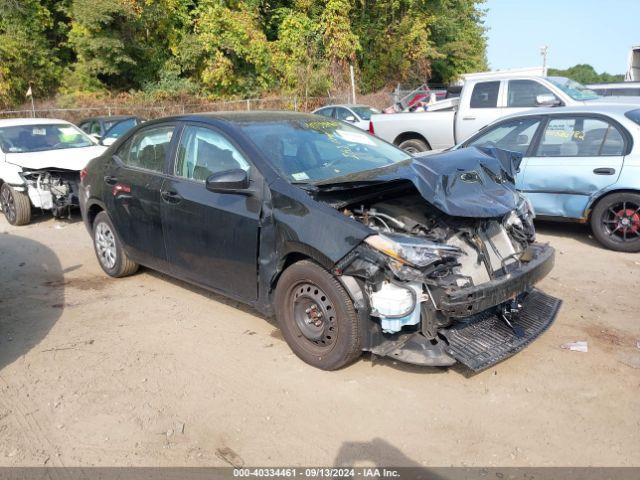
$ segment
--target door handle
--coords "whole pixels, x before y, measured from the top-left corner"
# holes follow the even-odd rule
[[[463,117],[463,120],[476,120],[476,117]]]
[[[182,200],[182,198],[177,192],[173,190],[169,190],[169,191],[164,190],[162,191],[161,192],[161,197],[166,203],[177,204]]]
[[[593,170],[593,173],[597,175],[614,175],[615,173],[615,169],[611,168],[597,168]]]
[[[118,182],[117,178],[109,175],[106,175],[104,178],[105,183],[112,186],[116,184]]]

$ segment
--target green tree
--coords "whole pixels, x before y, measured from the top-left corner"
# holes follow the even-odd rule
[[[553,76],[563,76],[584,84],[616,82],[624,81],[624,74],[614,75],[605,72],[601,73],[597,73],[595,69],[590,64],[578,64],[565,70],[549,68],[548,71],[548,75]]]
[[[77,62],[72,66],[67,83],[67,90],[80,89],[94,90],[103,88],[124,89],[139,89],[146,83],[160,80],[162,70],[173,55],[173,50],[179,40],[181,31],[189,21],[188,11],[191,3],[178,0],[73,0],[70,10],[71,24],[69,35],[69,42],[77,56]]]
[[[55,2],[41,2],[37,0],[0,0],[0,105],[4,108],[21,103],[25,100],[25,94],[31,84],[34,95],[42,97],[52,94],[58,86],[61,74],[60,43],[61,30],[57,14],[61,13],[56,9],[54,13],[45,6]]]

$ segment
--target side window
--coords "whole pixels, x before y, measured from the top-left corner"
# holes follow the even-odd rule
[[[88,133],[90,132],[90,128],[91,122],[85,122],[81,124],[78,127],[86,133]]]
[[[173,126],[158,126],[140,131],[124,144],[120,148],[116,154],[121,160],[127,166],[149,170],[161,173],[164,168],[164,163],[175,127]]]
[[[316,114],[331,118],[333,113],[334,108],[325,108],[316,112]]]
[[[339,120],[346,120],[346,118],[350,116],[354,116],[350,111],[345,108],[336,108],[336,118]]]
[[[555,157],[553,156],[567,157],[602,156],[602,155],[615,156],[624,155],[624,139],[621,133],[616,127],[601,119],[578,117],[552,118],[546,126],[536,156]]]
[[[184,131],[178,147],[178,153],[174,171],[175,175],[194,180],[204,181],[212,174],[234,169],[240,169],[248,171],[250,166],[239,151],[221,134],[207,128],[191,126],[187,126]]]
[[[470,108],[497,108],[497,102],[500,85],[500,81],[492,81],[490,82],[485,82],[477,83],[474,87],[470,101]]]
[[[540,120],[536,118],[526,118],[524,119],[518,119],[503,123],[491,128],[485,133],[470,142],[465,146],[495,146],[503,149],[517,152],[522,154],[526,153],[540,124]]]
[[[101,129],[100,122],[96,121],[95,121],[91,123],[89,134],[101,135]]]
[[[534,107],[539,106],[535,98],[539,95],[554,95],[550,90],[538,82],[531,80],[510,80],[508,84],[508,95],[507,106],[512,108],[521,107]]]

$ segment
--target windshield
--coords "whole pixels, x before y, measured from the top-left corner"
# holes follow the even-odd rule
[[[103,138],[118,138],[132,128],[137,125],[137,119],[131,118],[117,123],[106,132]]]
[[[548,77],[547,79],[553,84],[576,101],[586,101],[601,98],[597,93],[583,85],[573,80],[563,77]]]
[[[285,178],[294,183],[307,183],[322,182],[346,175],[391,165],[412,158],[403,151],[366,133],[359,129],[334,120],[324,119],[303,118],[294,120],[286,120],[270,122],[241,124],[240,127],[266,156],[271,163]]]
[[[359,117],[363,120],[370,120],[371,115],[380,113],[380,111],[372,107],[364,106],[356,106],[354,107],[350,107],[353,112]]]
[[[83,132],[74,126],[69,124],[33,124],[16,126],[0,127],[0,144],[4,153],[23,153],[73,148],[86,147],[94,145],[94,142]]]

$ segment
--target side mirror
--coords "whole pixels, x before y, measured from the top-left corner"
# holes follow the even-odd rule
[[[249,194],[253,193],[249,189],[250,182],[247,172],[241,169],[234,169],[212,174],[206,180],[206,189],[212,192],[221,193],[240,193]]]
[[[345,121],[352,123],[355,123],[356,121],[356,119],[354,115],[347,115],[349,116],[345,117]]]
[[[560,101],[555,95],[551,94],[540,94],[536,96],[536,104],[539,106],[555,106],[560,105]]]

